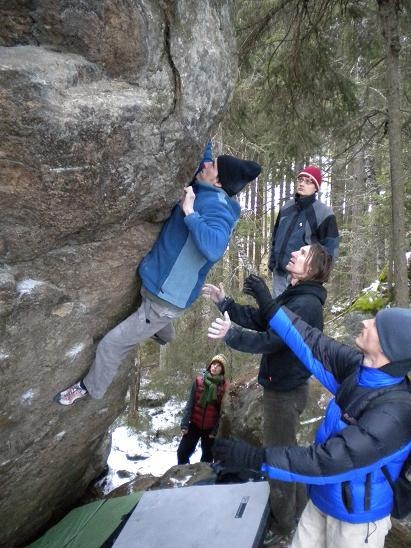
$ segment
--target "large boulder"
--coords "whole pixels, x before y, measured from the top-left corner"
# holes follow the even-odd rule
[[[78,379],[90,366],[98,339],[133,309],[137,292],[134,269],[153,242],[165,218],[191,176],[207,138],[214,131],[226,109],[237,73],[231,0],[177,1],[123,0],[46,0],[39,2],[11,0],[0,7],[1,142],[0,147],[0,371],[2,382],[0,408],[0,475],[2,529],[1,542],[8,546],[20,545],[38,534],[56,511],[73,505],[104,465],[109,447],[106,432],[123,407],[126,389],[127,363],[103,401],[86,400],[66,410],[53,403],[55,393]]]

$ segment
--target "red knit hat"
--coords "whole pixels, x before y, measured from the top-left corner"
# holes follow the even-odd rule
[[[298,173],[297,177],[302,176],[306,176],[310,178],[314,183],[316,187],[317,191],[318,191],[321,184],[322,177],[321,176],[321,172],[319,168],[315,166],[309,165],[310,166],[306,166],[303,170]]]

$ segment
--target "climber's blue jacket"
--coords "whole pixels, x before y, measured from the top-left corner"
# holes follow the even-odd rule
[[[393,480],[397,478],[404,462],[411,449],[411,397],[409,381],[403,377],[393,377],[380,370],[362,365],[363,355],[357,350],[327,337],[319,330],[311,327],[283,306],[276,311],[270,321],[270,326],[294,352],[312,374],[335,396],[328,405],[325,418],[317,432],[315,443],[308,447],[275,447],[266,449],[266,462],[262,467],[269,477],[286,481],[308,483],[311,501],[323,512],[340,520],[355,523],[364,523],[381,519],[391,513],[393,502],[392,490],[382,470],[384,465]]]
[[[209,184],[196,181],[192,186],[196,195],[193,214],[185,216],[179,204],[175,206],[169,218],[164,224],[160,234],[152,249],[144,258],[139,267],[139,273],[144,288],[153,295],[181,309],[188,308],[199,295],[207,274],[213,265],[221,259],[229,242],[232,232],[240,216],[240,207],[237,201],[227,195],[225,191]]]

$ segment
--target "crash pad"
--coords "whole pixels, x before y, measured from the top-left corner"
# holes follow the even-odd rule
[[[114,543],[112,548],[211,548],[226,548],[230,546],[238,548],[257,548],[261,545],[269,511],[269,483],[264,481],[233,484],[206,485],[150,491],[145,492]]]
[[[112,534],[139,501],[144,492],[137,492],[126,496],[96,501],[74,509],[66,515],[63,519],[50,529],[40,538],[26,548],[100,548],[104,543]]]

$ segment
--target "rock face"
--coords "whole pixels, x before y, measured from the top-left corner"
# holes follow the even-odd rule
[[[101,471],[108,450],[107,429],[122,409],[126,388],[127,363],[103,401],[83,401],[72,408],[61,408],[52,402],[55,393],[79,378],[91,364],[96,341],[133,308],[136,294],[135,267],[150,247],[168,213],[194,169],[202,147],[224,114],[235,81],[236,64],[231,0],[172,0],[46,0],[39,2],[11,0],[0,7],[1,140],[0,145],[0,364],[1,384],[0,419],[0,480],[2,528],[1,542],[10,547],[33,539],[57,510],[75,503],[91,479]]]
[[[216,475],[208,463],[197,462],[197,463],[182,465],[177,465],[171,468],[160,478],[148,475],[137,477],[131,481],[122,485],[109,493],[108,498],[123,496],[139,491],[173,488],[187,487],[201,483],[206,484],[213,484],[216,480]]]

